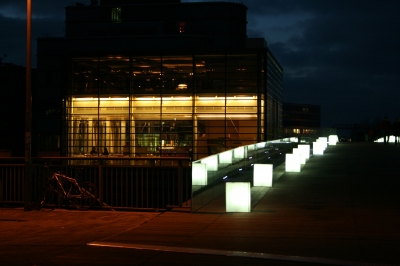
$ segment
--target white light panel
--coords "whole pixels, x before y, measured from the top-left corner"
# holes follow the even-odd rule
[[[251,210],[251,194],[250,183],[248,182],[227,182],[226,185],[226,212],[250,212]]]
[[[300,172],[301,170],[301,161],[300,154],[286,154],[285,169],[286,172]]]
[[[273,179],[273,164],[254,164],[253,175],[253,186],[261,186],[272,187]]]

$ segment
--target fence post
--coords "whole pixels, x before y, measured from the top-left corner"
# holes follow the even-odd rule
[[[178,206],[181,207],[182,207],[182,160],[179,160],[178,163]]]
[[[103,160],[100,160],[99,158],[98,163],[98,182],[99,186],[98,187],[98,193],[100,209],[103,205],[103,171]]]

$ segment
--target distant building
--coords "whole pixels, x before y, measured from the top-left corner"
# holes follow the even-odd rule
[[[111,156],[138,156],[143,155],[172,156],[193,154],[196,159],[234,147],[282,137],[282,113],[283,69],[268,48],[265,39],[246,38],[246,6],[237,1],[201,2],[182,3],[178,0],[103,0],[91,1],[91,5],[78,4],[66,7],[66,36],[61,38],[38,38],[38,64],[40,93],[33,103],[39,105],[38,122],[38,133],[43,137],[38,148],[56,151],[63,156],[82,156],[89,153],[93,146],[100,152],[106,147]]]
[[[321,106],[317,105],[305,104],[293,103],[283,102],[283,122],[284,136],[288,137],[295,136],[316,136],[320,134],[321,126]]]

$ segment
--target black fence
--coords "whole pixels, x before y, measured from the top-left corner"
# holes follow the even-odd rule
[[[55,171],[74,178],[80,183],[85,182],[91,182],[95,184],[98,190],[98,202],[95,207],[99,208],[142,210],[146,209],[161,210],[176,207],[190,207],[191,189],[191,172],[190,159],[185,157],[159,158],[146,157],[113,159],[99,157],[93,158],[61,157],[57,158],[33,158],[30,169],[30,202],[34,202],[42,188]],[[23,205],[25,201],[24,193],[25,189],[24,181],[26,180],[24,158],[0,158],[0,205]],[[48,203],[55,206],[62,206],[61,198]]]

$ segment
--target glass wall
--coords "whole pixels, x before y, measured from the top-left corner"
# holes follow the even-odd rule
[[[68,120],[68,155],[81,155],[90,154],[91,151],[96,154],[107,153],[105,149],[110,153],[117,154],[122,154],[126,145],[130,140],[130,135],[129,104],[128,98],[97,98],[84,97],[80,98],[72,98],[70,104]]]
[[[267,94],[266,101],[267,101],[266,108],[267,120],[266,118],[267,126],[266,124],[267,132],[267,139],[276,139],[281,137],[283,132],[282,120],[283,84],[283,71],[281,67],[278,63],[274,58],[271,53],[267,53],[265,57],[265,61],[264,63],[266,74],[264,77],[266,85],[267,90]]]
[[[228,55],[226,58],[227,91],[232,92],[244,93],[251,92],[257,93],[259,90],[259,76],[260,78],[259,72],[258,59],[256,55]]]
[[[264,76],[263,61],[256,54],[242,54],[240,55],[196,55],[121,57],[77,58],[71,59],[71,71],[66,104],[66,121],[67,129],[63,149],[67,156],[85,156],[107,154],[111,156],[189,156],[196,160],[232,148],[258,142],[264,138],[265,119],[274,119],[275,113],[264,115],[273,109],[273,101],[264,99]]]

